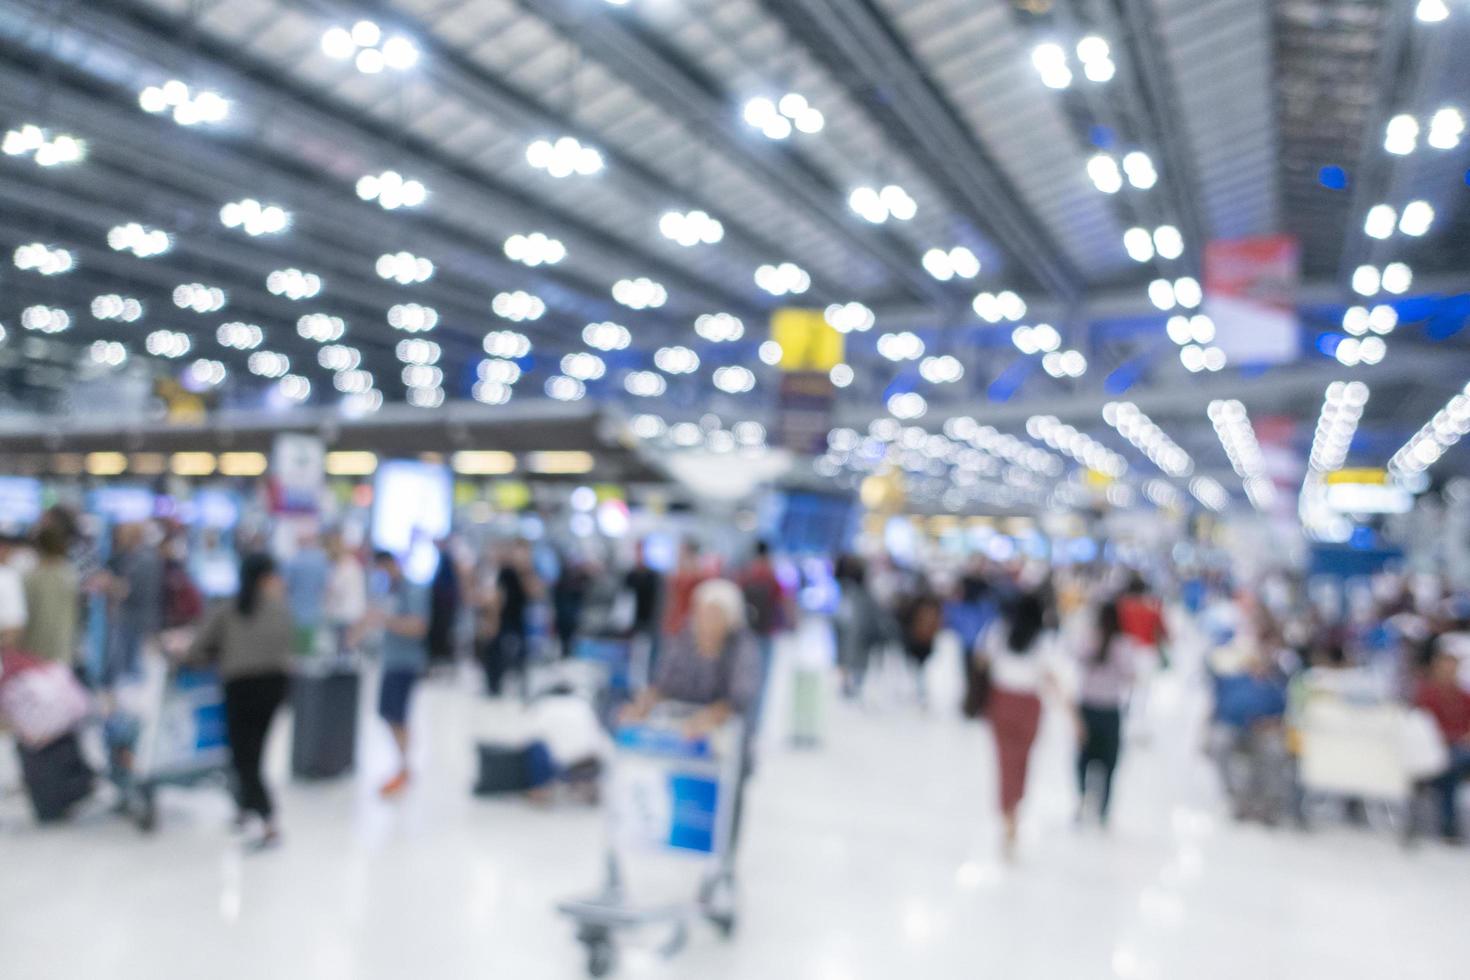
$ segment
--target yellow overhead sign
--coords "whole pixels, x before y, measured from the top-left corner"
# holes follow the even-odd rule
[[[1342,469],[1325,474],[1324,480],[1328,485],[1339,484],[1351,484],[1384,485],[1388,483],[1388,474],[1386,470],[1379,468],[1353,468]]]
[[[771,317],[771,338],[781,347],[782,355],[779,365],[784,372],[828,372],[844,359],[844,336],[827,322],[821,310],[785,308],[776,311]]]

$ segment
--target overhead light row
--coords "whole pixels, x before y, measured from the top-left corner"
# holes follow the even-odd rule
[[[538,297],[520,290],[498,293],[493,299],[491,304],[492,312],[505,319],[518,322],[539,320],[546,312],[545,303]]]
[[[27,330],[50,334],[61,333],[71,326],[71,318],[67,310],[47,306],[42,304],[36,304],[23,309],[21,316],[22,327]]]
[[[1208,407],[1207,414],[1234,470],[1241,479],[1248,498],[1255,508],[1267,512],[1274,506],[1276,494],[1274,484],[1267,475],[1264,456],[1245,407],[1238,399],[1212,401]]]
[[[509,237],[504,244],[504,254],[513,261],[532,267],[558,264],[566,257],[567,251],[562,242],[541,232],[534,232],[528,235],[516,234]]]
[[[1194,309],[1201,305],[1203,298],[1202,290],[1197,280],[1192,277],[1186,276],[1171,281],[1164,278],[1155,279],[1149,284],[1148,295],[1151,302],[1158,309],[1166,311],[1179,307]]]
[[[824,318],[827,323],[840,333],[867,332],[876,325],[876,317],[872,310],[862,303],[854,301],[843,304],[830,304],[824,312]]]
[[[660,234],[684,247],[688,248],[703,244],[712,245],[724,240],[724,225],[704,211],[695,209],[687,212],[670,211],[661,216],[659,223]]]
[[[174,289],[172,297],[175,306],[181,309],[186,309],[198,313],[217,312],[227,304],[227,295],[221,288],[196,282],[181,284]]]
[[[1111,402],[1104,406],[1102,413],[1104,421],[1116,430],[1166,474],[1176,478],[1188,475],[1195,467],[1192,458],[1166,434],[1143,412],[1132,402]]]
[[[228,203],[221,208],[220,220],[226,227],[241,230],[251,237],[283,233],[290,224],[291,214],[277,205],[266,205],[252,198],[245,198],[238,201]]]
[[[754,373],[742,365],[727,365],[716,369],[712,375],[712,382],[716,388],[729,394],[740,394],[749,392],[754,388],[756,381]]]
[[[903,188],[896,184],[888,184],[879,189],[869,186],[861,186],[852,191],[849,197],[849,207],[862,218],[872,224],[883,224],[890,218],[901,221],[911,220],[917,214],[917,204]]]
[[[1045,354],[1042,359],[1043,370],[1053,378],[1078,378],[1084,375],[1088,367],[1088,363],[1084,355],[1079,350],[1070,349],[1063,351],[1052,351]]]
[[[433,262],[427,258],[415,255],[407,251],[381,254],[375,264],[376,274],[381,278],[396,282],[401,285],[409,285],[425,282],[434,275],[435,268]]]
[[[554,141],[539,138],[529,144],[526,154],[527,161],[533,168],[544,171],[553,178],[563,179],[575,176],[593,176],[604,168],[603,156],[596,148],[584,145],[576,137],[564,136]]]
[[[925,352],[924,341],[911,331],[885,333],[879,337],[876,346],[878,353],[889,361],[919,360]]]
[[[945,355],[925,357],[920,363],[919,368],[920,376],[926,381],[932,384],[941,384],[957,382],[963,378],[965,372],[962,363],[952,355]]]
[[[1470,430],[1470,383],[1455,395],[1402,447],[1394,454],[1389,463],[1389,470],[1400,477],[1420,474],[1438,461],[1445,451],[1460,441]]]
[[[340,339],[345,333],[346,325],[342,318],[321,313],[309,313],[298,318],[297,325],[298,334],[305,339],[321,343],[328,343]]]
[[[666,303],[668,295],[663,285],[646,277],[640,277],[632,279],[621,279],[612,286],[611,293],[615,301],[632,309],[639,310],[662,307]]]
[[[975,313],[988,323],[994,324],[1005,320],[1017,323],[1025,317],[1027,310],[1027,305],[1021,297],[1012,291],[1006,290],[997,293],[983,292],[976,295],[971,305]]]
[[[92,343],[88,350],[89,359],[95,364],[111,368],[119,367],[127,362],[128,356],[126,348],[119,342],[113,341],[99,340]]]
[[[927,411],[927,401],[920,393],[911,391],[896,393],[890,396],[886,404],[887,409],[894,419],[908,421],[923,417]]]
[[[522,376],[522,370],[517,361],[494,357],[483,359],[477,366],[477,377],[479,381],[493,384],[506,385],[514,385]]]
[[[1072,84],[1073,76],[1066,49],[1056,42],[1046,42],[1036,46],[1032,52],[1032,63],[1045,86],[1054,89],[1066,89]],[[1075,47],[1077,60],[1082,64],[1084,77],[1095,83],[1106,83],[1114,77],[1116,69],[1107,40],[1095,35],[1089,35],[1078,41]]]
[[[532,349],[532,343],[526,335],[510,330],[498,330],[487,333],[482,344],[484,351],[493,358],[516,359],[528,356]]]
[[[1189,484],[1190,493],[1202,504],[1211,511],[1220,512],[1226,509],[1230,500],[1228,492],[1213,478],[1205,476],[1200,476],[1191,480]]]
[[[1323,473],[1340,469],[1345,462],[1370,394],[1368,386],[1361,381],[1347,382],[1338,381],[1329,385],[1325,392],[1309,455],[1309,467],[1311,471]]]
[[[1369,264],[1361,265],[1354,270],[1351,281],[1352,289],[1361,296],[1369,297],[1385,292],[1400,295],[1408,291],[1413,281],[1413,274],[1411,268],[1403,262],[1390,262],[1381,269]]]
[[[317,274],[302,271],[293,267],[273,271],[267,276],[266,287],[271,294],[285,297],[292,300],[301,300],[318,296],[322,287],[322,280]]]
[[[805,293],[810,287],[811,283],[810,275],[795,263],[784,262],[777,265],[762,265],[755,272],[754,279],[757,286],[774,296]]]
[[[1028,435],[1065,454],[1089,469],[1103,473],[1116,479],[1124,475],[1128,469],[1128,464],[1123,457],[1072,426],[1062,423],[1054,416],[1032,416],[1025,425]]]
[[[396,304],[387,311],[387,322],[392,328],[411,333],[427,332],[435,328],[439,321],[439,315],[434,308],[416,303]]]
[[[185,356],[191,349],[191,341],[187,334],[180,332],[165,330],[160,330],[150,333],[145,339],[145,349],[149,355],[174,359]]]

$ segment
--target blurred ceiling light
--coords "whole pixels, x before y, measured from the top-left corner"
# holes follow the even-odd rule
[[[545,475],[573,475],[589,473],[594,469],[596,461],[592,453],[581,451],[538,451],[529,453],[526,458],[527,468],[530,472]]]
[[[868,186],[861,186],[852,191],[849,197],[849,208],[869,222],[875,224],[885,223],[891,216],[894,220],[909,221],[916,215],[917,205],[903,188],[895,184],[890,184],[878,189]]]
[[[1051,42],[1044,42],[1033,48],[1031,57],[1032,63],[1045,86],[1054,89],[1065,89],[1072,83],[1073,75],[1068,65],[1066,51],[1058,44]]]
[[[1419,237],[1425,235],[1429,230],[1435,218],[1434,208],[1427,201],[1416,200],[1405,205],[1399,221],[1399,230],[1403,233],[1412,237]]]
[[[968,247],[956,246],[947,251],[939,248],[934,248],[927,251],[921,260],[924,268],[930,275],[941,281],[949,281],[957,276],[964,279],[971,279],[978,275],[981,269],[980,261]]]
[[[109,230],[107,238],[109,247],[115,251],[128,251],[140,258],[150,258],[168,252],[173,245],[167,233],[157,229],[150,229],[136,222],[131,222],[126,224],[115,226]]]
[[[600,172],[604,167],[604,160],[601,152],[590,146],[584,145],[574,137],[564,136],[554,140],[538,139],[529,144],[526,153],[527,162],[534,168],[545,172],[554,179],[565,179],[574,175],[591,176]]]
[[[667,302],[667,291],[663,285],[646,277],[639,277],[635,279],[623,279],[616,282],[611,289],[612,297],[620,304],[636,310],[662,307]]]
[[[114,476],[119,475],[126,471],[128,464],[128,459],[123,453],[110,451],[100,451],[86,454],[84,462],[85,471],[90,475],[97,476]]]
[[[1427,141],[1431,147],[1440,150],[1447,150],[1457,148],[1465,130],[1465,121],[1461,111],[1452,107],[1444,107],[1435,112],[1430,121],[1430,130]]]
[[[74,258],[71,252],[64,248],[51,246],[38,242],[18,246],[13,252],[13,261],[16,268],[23,271],[33,271],[45,276],[64,274],[73,270],[75,266]]]
[[[7,130],[0,142],[0,152],[7,156],[28,157],[37,165],[46,168],[77,163],[86,158],[86,143],[68,134],[53,134],[34,124],[27,123],[16,129]]]
[[[518,463],[514,454],[502,451],[458,451],[451,458],[451,466],[455,472],[464,475],[505,475],[515,472]]]
[[[224,452],[218,456],[218,472],[224,477],[258,477],[266,472],[268,464],[265,454],[258,452]]]
[[[322,52],[334,60],[352,60],[357,70],[364,74],[379,74],[386,68],[401,71],[412,68],[419,60],[419,51],[411,41],[402,35],[386,35],[377,24],[368,20],[360,20],[350,30],[336,25],[325,32],[321,41]]]
[[[800,93],[788,92],[778,100],[762,97],[751,98],[744,105],[742,117],[749,126],[760,131],[766,138],[777,141],[787,139],[795,130],[807,134],[814,134],[824,129],[825,119],[822,113],[808,102]]]
[[[756,271],[754,277],[756,283],[759,287],[772,295],[803,294],[811,287],[811,277],[802,268],[790,262],[784,262],[778,265],[762,265]]]
[[[425,202],[427,195],[426,187],[418,180],[406,179],[396,171],[387,170],[377,175],[365,175],[358,180],[355,186],[357,196],[364,201],[375,202],[385,210],[396,210],[402,207],[417,207]]]
[[[139,96],[139,105],[146,113],[159,114],[170,112],[174,121],[181,126],[191,126],[202,123],[209,124],[219,124],[228,117],[230,104],[216,92],[209,90],[194,91],[184,82],[175,79],[168,81],[161,86],[150,86],[142,90]]]
[[[740,319],[728,313],[721,312],[713,314],[703,314],[696,318],[694,326],[696,333],[704,339],[714,343],[731,342],[741,339],[744,335],[744,326]]]
[[[378,459],[374,453],[365,451],[336,451],[325,454],[324,469],[328,476],[370,476],[377,469]]]
[[[1416,19],[1424,23],[1439,23],[1448,18],[1450,12],[1443,0],[1418,0],[1415,10]]]
[[[342,318],[320,313],[311,313],[298,317],[297,326],[298,334],[305,339],[312,340],[319,343],[328,343],[340,339],[345,333],[346,325]]]
[[[1420,128],[1418,122],[1412,115],[1400,114],[1391,118],[1386,128],[1384,147],[1387,152],[1397,155],[1408,155],[1416,149]]]
[[[142,317],[144,310],[143,305],[137,299],[113,294],[104,294],[93,298],[91,305],[91,312],[93,317],[100,320],[116,320],[124,322],[135,322]]]
[[[528,235],[517,234],[509,237],[504,244],[504,254],[513,261],[532,267],[559,264],[567,255],[566,249],[560,241],[541,232],[534,232]]]
[[[666,238],[688,248],[703,244],[709,245],[718,244],[724,238],[724,225],[703,210],[692,210],[687,212],[669,211],[662,215],[659,222],[660,233]]]
[[[177,476],[194,477],[208,476],[216,472],[217,462],[215,455],[208,452],[179,452],[173,454],[170,460],[170,471]]]
[[[293,268],[275,270],[268,274],[266,284],[268,291],[275,295],[298,301],[303,299],[315,297],[321,292],[322,280],[315,274]]]
[[[1364,232],[1370,237],[1381,240],[1389,238],[1392,234],[1398,217],[1397,212],[1390,206],[1386,204],[1378,204],[1368,210],[1364,223]]]
[[[227,203],[220,209],[220,222],[229,228],[242,230],[251,237],[282,233],[290,225],[291,214],[277,205],[264,205],[252,198],[246,198],[239,201]]]
[[[435,268],[431,260],[405,251],[394,253],[386,253],[378,257],[375,264],[375,271],[380,278],[394,281],[401,285],[407,285],[425,282],[433,276]]]
[[[71,326],[71,318],[68,312],[62,309],[38,304],[23,309],[21,316],[22,327],[27,330],[49,334],[61,333]]]
[[[631,343],[631,333],[625,326],[611,321],[588,323],[582,330],[582,341],[590,347],[607,352],[626,349]]]
[[[508,320],[519,322],[540,319],[546,311],[545,303],[538,297],[520,290],[510,292],[501,292],[492,299],[491,309],[496,315]]]

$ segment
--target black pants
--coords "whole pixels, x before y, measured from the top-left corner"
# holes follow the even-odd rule
[[[1120,752],[1122,724],[1122,714],[1119,708],[1092,707],[1084,705],[1081,709],[1084,731],[1083,743],[1077,758],[1077,768],[1079,792],[1085,799],[1089,773],[1095,764],[1100,768],[1099,805],[1099,817],[1105,822],[1108,815],[1113,778]]]
[[[481,655],[488,693],[497,697],[501,692],[505,673],[512,671],[520,671],[523,690],[525,686],[525,666],[527,639],[524,631],[502,630],[486,642]]]
[[[274,715],[287,694],[288,678],[284,673],[271,673],[228,680],[224,687],[226,722],[236,782],[237,803],[242,814],[255,812],[268,821],[273,816],[273,804],[260,774],[264,744]]]

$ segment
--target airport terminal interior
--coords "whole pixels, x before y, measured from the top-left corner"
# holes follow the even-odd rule
[[[1470,946],[1470,452],[1470,0],[0,0],[0,978],[508,978],[1264,980],[1439,980],[1466,974]]]

